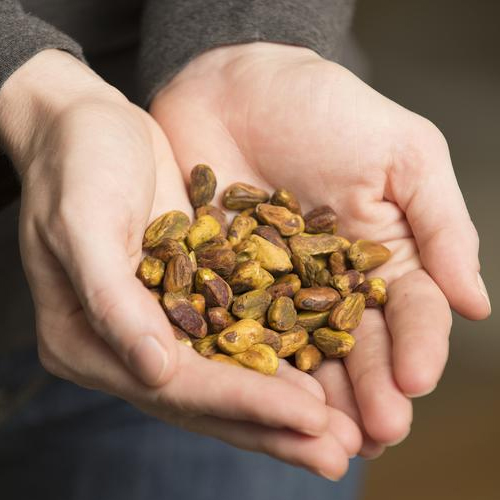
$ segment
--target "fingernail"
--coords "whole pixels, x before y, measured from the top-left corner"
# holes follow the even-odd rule
[[[477,276],[479,288],[480,293],[481,293],[486,300],[487,301],[490,312],[491,312],[491,305],[487,290],[484,282],[480,274],[478,272]]]
[[[338,482],[338,478],[337,478],[330,474],[324,471],[320,470],[318,470],[318,474],[324,478],[330,481],[334,482]]]
[[[144,336],[137,343],[130,353],[129,358],[129,363],[132,370],[148,385],[156,385],[161,378],[167,366],[168,360],[168,354],[155,338],[151,336]]]

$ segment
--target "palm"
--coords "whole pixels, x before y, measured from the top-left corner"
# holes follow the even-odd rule
[[[330,405],[343,410],[361,421],[369,436],[382,443],[396,442],[408,432],[411,421],[411,405],[405,394],[415,394],[432,390],[439,377],[447,355],[446,341],[434,345],[432,334],[419,332],[420,324],[415,319],[422,311],[423,303],[432,303],[430,317],[435,321],[437,330],[449,329],[449,306],[442,292],[422,267],[416,245],[404,212],[395,202],[394,189],[403,190],[398,168],[404,157],[413,153],[403,140],[415,120],[419,126],[421,119],[381,96],[344,69],[316,58],[308,62],[301,58],[298,65],[286,60],[281,64],[265,60],[249,65],[237,64],[221,78],[190,78],[190,67],[154,101],[151,111],[166,133],[186,179],[193,164],[205,162],[214,167],[221,187],[238,180],[269,188],[285,187],[296,193],[306,210],[324,203],[331,205],[340,217],[340,233],[351,239],[362,237],[384,242],[395,254],[388,263],[373,272],[388,280],[390,298],[385,314],[376,310],[367,311],[362,324],[356,331],[357,347],[344,363],[329,361],[314,375],[322,384]]]

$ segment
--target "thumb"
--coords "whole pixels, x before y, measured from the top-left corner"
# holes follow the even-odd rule
[[[406,143],[395,155],[395,161],[390,173],[390,182],[395,200],[404,211],[416,240],[423,265],[445,294],[452,308],[465,317],[476,320],[485,318],[490,314],[491,308],[485,286],[479,273],[480,266],[478,257],[479,241],[477,233],[469,215],[454,173],[447,144],[440,131],[426,120],[423,127],[406,131],[406,137],[411,137],[411,144]]]
[[[105,340],[134,375],[147,385],[154,386],[162,385],[168,381],[175,369],[177,354],[177,347],[171,326],[161,308],[151,294],[135,276],[130,257],[118,238],[114,239],[104,230],[100,230],[94,225],[91,231],[84,231],[80,226],[79,235],[71,237],[71,249],[63,253],[61,260],[84,309],[88,320],[96,334]]]

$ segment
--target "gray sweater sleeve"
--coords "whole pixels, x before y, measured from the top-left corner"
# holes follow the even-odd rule
[[[45,49],[54,48],[64,50],[83,60],[82,48],[69,37],[52,26],[39,19],[24,12],[19,2],[12,0],[0,0],[0,87],[15,70],[37,53]]]
[[[143,104],[147,106],[156,93],[187,63],[202,52],[218,46],[257,41],[267,41],[308,47],[328,59],[335,60],[339,59],[342,43],[349,28],[356,0],[148,0],[144,11],[139,66],[139,83]]]

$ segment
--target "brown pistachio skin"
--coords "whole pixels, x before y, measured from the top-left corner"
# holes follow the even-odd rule
[[[338,290],[340,294],[344,297],[349,294],[359,285],[365,280],[364,274],[358,271],[350,269],[352,270],[345,271],[341,273],[336,274],[332,276],[332,284],[334,288]]]
[[[349,331],[353,330],[359,326],[365,307],[365,299],[362,293],[353,293],[346,296],[342,301],[335,304],[331,310],[330,315],[328,319],[328,323],[332,329],[337,330]]]
[[[328,325],[328,319],[331,311],[318,312],[314,311],[306,311],[304,312],[299,312],[297,316],[297,325],[301,326],[309,332],[311,332],[318,328]]]
[[[232,314],[241,319],[245,319],[245,318],[257,320],[266,314],[272,299],[269,293],[263,289],[247,292],[235,298],[232,307]]]
[[[224,212],[218,208],[212,205],[204,205],[196,208],[195,213],[196,218],[199,218],[204,215],[210,215],[216,219],[219,223],[221,227],[220,234],[222,238],[227,238],[228,222],[226,216]]]
[[[291,212],[286,208],[265,203],[261,203],[255,207],[257,218],[263,223],[275,227],[281,235],[287,237],[299,234],[305,230],[304,222],[301,216]]]
[[[271,329],[265,328],[264,329],[264,337],[262,343],[269,345],[277,352],[279,352],[281,348],[282,344],[281,339],[281,335],[277,332]]]
[[[229,249],[207,247],[195,252],[198,266],[211,269],[224,279],[227,279],[233,272],[236,265],[236,256],[235,252]]]
[[[300,215],[302,215],[301,204],[293,193],[283,188],[280,188],[275,191],[272,196],[270,201],[273,205],[285,207],[293,213]]]
[[[231,184],[224,192],[222,202],[224,207],[230,210],[243,210],[254,207],[259,203],[269,201],[269,194],[265,191],[261,189],[242,182]]]
[[[293,254],[302,255],[308,255],[312,256],[329,254],[341,250],[341,242],[338,237],[332,234],[324,233],[316,234],[302,233],[292,236],[289,240],[289,245]]]
[[[161,215],[150,224],[146,230],[143,240],[143,247],[147,249],[153,248],[161,244],[166,239],[183,240],[187,236],[190,224],[189,217],[181,211],[173,210]]]
[[[298,292],[301,287],[301,282],[299,278],[296,274],[291,273],[280,277],[276,279],[274,283],[266,290],[270,293],[273,300],[279,297],[283,296],[287,296],[291,298]]]
[[[386,289],[387,285],[384,279],[375,277],[368,279],[355,288],[354,292],[362,293],[365,298],[365,304],[367,308],[372,308],[381,307],[385,305],[387,301],[387,291]]]
[[[206,268],[199,268],[196,274],[195,283],[196,291],[205,297],[206,305],[208,307],[220,307],[229,308],[233,300],[233,294],[231,288],[227,282],[210,269]]]
[[[327,358],[342,358],[348,355],[351,351],[355,343],[354,337],[346,331],[336,331],[329,328],[320,328],[315,330],[313,334],[314,343],[323,353]]]
[[[312,210],[304,215],[305,228],[305,232],[314,234],[321,233],[336,233],[338,219],[334,210],[329,205],[323,205]]]
[[[328,268],[331,274],[333,275],[345,272],[347,269],[347,261],[345,253],[342,251],[336,251],[338,252],[333,252],[329,255],[328,260]]]
[[[312,285],[315,287],[331,287],[332,283],[332,276],[329,270],[327,269],[321,269],[321,270],[317,272],[314,278]]]
[[[194,167],[191,171],[190,176],[189,195],[191,203],[194,208],[198,208],[211,202],[214,196],[217,184],[215,175],[211,168],[207,165],[199,164]]]
[[[218,334],[211,334],[205,336],[205,337],[194,342],[193,345],[194,349],[200,354],[205,357],[210,356],[219,352],[217,342]]]
[[[220,333],[217,340],[219,348],[226,354],[235,354],[247,351],[253,344],[262,342],[264,338],[264,334],[262,325],[256,321],[251,319],[243,319],[229,326]]]
[[[291,256],[291,252],[288,246],[285,241],[282,237],[277,229],[272,226],[266,225],[259,225],[253,230],[253,234],[261,237],[285,251],[290,258]]]
[[[310,288],[304,288],[299,290],[294,297],[294,304],[298,309],[322,312],[323,311],[327,311],[332,308],[334,304],[340,300],[340,294],[334,289],[327,287],[312,287]]]
[[[241,293],[255,289],[268,288],[274,281],[273,276],[267,271],[261,267],[260,263],[254,260],[249,260],[237,265],[233,273],[228,281],[234,293]]]
[[[236,322],[236,320],[228,310],[222,307],[213,307],[208,309],[207,313],[207,317],[209,329],[210,333],[219,333],[226,328]]]
[[[161,259],[163,262],[167,263],[174,255],[186,253],[184,249],[181,244],[177,241],[170,238],[165,238],[162,243],[157,246],[150,251],[150,256]]]
[[[295,309],[294,304],[292,299],[286,296],[282,296],[274,300],[267,311],[267,319],[271,328],[278,331],[284,331],[288,330],[294,326],[297,320],[297,312]]]
[[[248,216],[242,215],[237,215],[233,220],[229,228],[228,233],[228,240],[232,246],[232,247],[236,247],[238,245],[244,240],[249,237],[253,230],[257,225],[257,221],[253,218]]]
[[[168,292],[163,295],[162,303],[165,310],[170,321],[193,337],[202,338],[206,336],[207,332],[207,325],[203,317],[186,298],[174,293],[168,293]]]
[[[295,354],[295,365],[299,370],[310,373],[316,371],[320,366],[323,359],[323,354],[316,346],[312,344],[308,344],[300,348]]]
[[[281,348],[278,352],[278,358],[285,358],[294,354],[302,347],[308,344],[309,340],[309,335],[307,331],[299,325],[295,325],[295,326],[281,334]]]
[[[180,292],[186,294],[190,292],[192,285],[192,280],[193,272],[191,260],[186,254],[176,254],[167,262],[163,283],[164,290],[167,292]]]
[[[293,269],[300,279],[303,287],[310,287],[314,285],[316,278],[317,273],[320,271],[320,267],[317,261],[310,255],[306,255],[292,254],[292,260]]]
[[[361,272],[369,271],[385,263],[390,258],[391,254],[390,250],[382,244],[367,240],[358,240],[351,245],[348,251],[348,257],[354,269]]]
[[[270,345],[259,343],[252,346],[247,351],[231,356],[244,366],[259,372],[265,375],[274,375],[277,371],[279,364],[279,360],[275,351]]]
[[[145,286],[149,288],[154,288],[161,284],[165,271],[165,265],[163,261],[159,259],[150,256],[146,256],[141,262],[138,268],[136,275]]]

